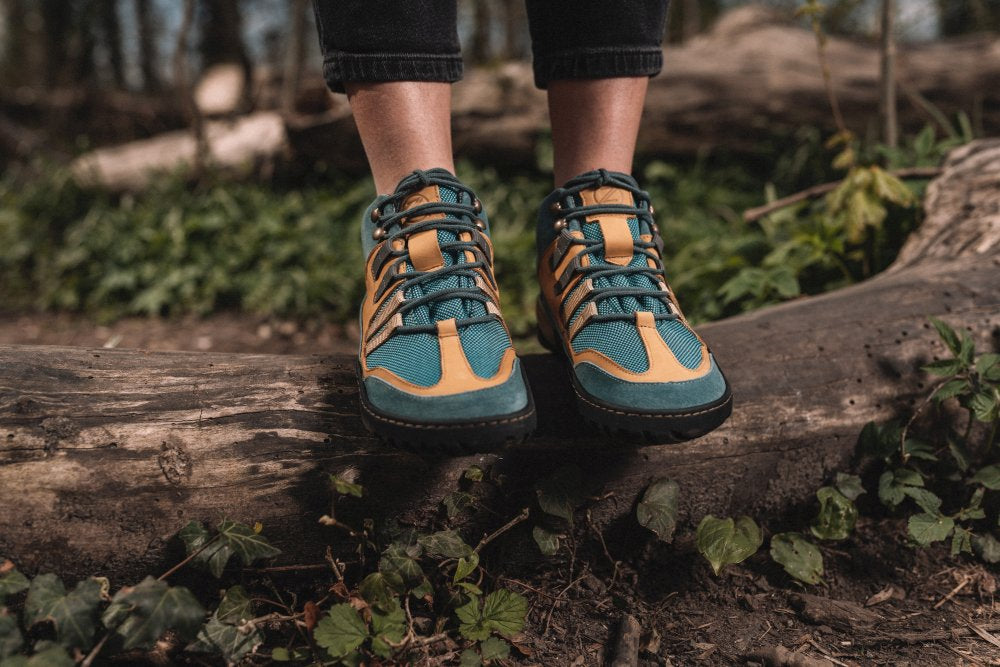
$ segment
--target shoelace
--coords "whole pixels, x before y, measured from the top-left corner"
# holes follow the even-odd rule
[[[434,281],[451,276],[467,277],[473,285],[462,287],[442,287],[418,297],[405,299],[396,310],[402,317],[414,309],[437,302],[458,298],[482,303],[484,307],[493,299],[474,283],[481,274],[474,270],[482,267],[493,289],[497,288],[490,266],[489,247],[482,239],[483,226],[477,215],[483,210],[474,193],[457,179],[444,172],[438,173],[417,170],[399,185],[396,191],[373,211],[372,217],[376,224],[373,236],[376,240],[386,239],[373,264],[373,273],[377,276],[388,262],[392,264],[376,293],[376,299],[401,281],[403,295],[413,286],[426,286]],[[398,274],[398,265],[409,261],[409,250],[404,246],[398,250],[393,247],[393,242],[427,230],[453,232],[457,240],[440,244],[442,254],[454,252],[454,258],[464,257],[464,250],[474,253],[476,260],[471,262],[454,259],[454,263],[429,271],[411,270]],[[445,202],[441,201],[421,204],[402,211],[398,210],[404,200],[416,190],[431,185],[448,188],[459,194],[465,194],[471,204]],[[424,325],[404,325],[395,328],[394,333],[435,333],[436,325],[432,323]],[[456,323],[464,326],[492,321],[497,317],[487,311],[486,315],[459,319]],[[444,218],[434,218],[415,223],[406,224],[407,219],[443,213]],[[458,235],[464,232],[470,233],[472,240],[463,242]],[[391,205],[392,213],[385,213],[386,205]]]
[[[587,297],[573,309],[577,310],[588,302],[596,304],[603,300],[618,297],[652,298],[662,302],[667,312],[654,314],[655,320],[675,320],[679,318],[666,287],[664,267],[662,262],[663,242],[652,216],[653,212],[648,192],[601,168],[596,176],[583,176],[572,179],[559,191],[556,225],[559,232],[556,252],[552,258],[552,269],[558,264],[571,245],[583,245],[587,249],[577,255],[558,280],[557,289],[561,294],[575,275],[583,273],[584,279],[611,278],[615,276],[646,275],[656,287],[610,287],[592,288]],[[570,222],[577,221],[583,226],[585,218],[601,214],[623,214],[636,218],[641,230],[644,222],[653,241],[633,239],[633,255],[637,252],[654,261],[655,269],[645,262],[640,266],[622,266],[609,263],[597,257],[597,253],[605,249],[604,240],[577,238],[570,233]],[[584,206],[575,204],[576,197],[582,190],[610,186],[628,191],[636,201],[646,205],[603,204]],[[587,322],[634,320],[633,312],[594,314]],[[591,262],[586,266],[582,265],[580,258],[587,254]]]

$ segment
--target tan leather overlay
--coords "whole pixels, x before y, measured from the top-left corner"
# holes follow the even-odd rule
[[[490,378],[483,378],[475,374],[465,355],[454,318],[437,322],[438,338],[441,361],[441,377],[435,385],[425,387],[411,383],[389,371],[380,367],[369,369],[364,362],[364,376],[376,377],[411,393],[426,396],[438,396],[455,394],[498,386],[508,380],[513,370],[516,354],[512,347],[507,349],[503,356],[497,373]]]
[[[444,259],[438,242],[437,231],[432,229],[417,233],[408,237],[407,242],[411,263],[417,271],[431,271],[444,266]],[[430,185],[414,192],[404,199],[400,210],[404,211],[419,205],[440,201],[440,190],[438,185]],[[426,220],[444,218],[444,213],[434,213],[423,215],[418,215],[408,218],[407,224],[415,224]]]
[[[599,223],[605,246],[604,257],[607,262],[618,265],[625,266],[631,262],[633,255],[633,239],[627,223],[629,216],[626,214],[599,214],[586,217],[586,223]],[[584,206],[603,205],[623,205],[634,206],[634,201],[631,193],[625,190],[608,186],[601,187],[579,192]]]

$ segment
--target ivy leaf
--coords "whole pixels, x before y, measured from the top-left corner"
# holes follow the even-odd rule
[[[676,528],[678,505],[679,486],[675,481],[663,478],[655,481],[647,488],[636,509],[636,515],[639,523],[653,532],[662,540],[667,543],[671,542]]]
[[[770,546],[770,554],[773,560],[782,566],[786,572],[796,580],[815,585],[821,583],[824,570],[822,554],[814,544],[798,533],[782,533],[772,536]]]
[[[0,578],[0,606],[5,602],[6,597],[16,594],[29,588],[30,582],[24,575],[17,570],[13,568],[11,561],[7,560],[3,563],[6,570]]]
[[[972,484],[979,484],[991,490],[1000,490],[1000,464],[992,464],[984,467],[977,471],[973,477],[968,482]]]
[[[700,522],[696,532],[696,545],[699,551],[709,562],[716,576],[727,565],[741,562],[756,552],[763,541],[761,530],[750,517],[742,516],[735,521],[731,518],[721,519],[708,515]]]
[[[920,474],[905,468],[899,468],[895,470],[888,470],[882,473],[879,480],[878,495],[881,502],[888,507],[894,508],[906,498],[906,488],[913,486],[923,487],[924,482]]]
[[[271,545],[265,537],[246,525],[227,520],[223,520],[217,527],[221,542],[239,556],[244,565],[248,566],[258,559],[273,557],[282,552]]]
[[[16,617],[12,615],[0,614],[0,663],[3,663],[5,659],[16,654],[20,650],[23,645],[23,638],[18,625]]]
[[[389,586],[398,593],[404,593],[421,585],[426,579],[425,575],[417,562],[407,552],[405,548],[397,544],[393,544],[386,549],[379,561],[379,570],[384,576]]]
[[[424,549],[427,554],[433,556],[441,556],[447,558],[462,558],[467,557],[474,551],[455,530],[446,530],[419,537],[418,542]]]
[[[542,526],[536,525],[532,531],[532,537],[543,555],[550,556],[554,555],[558,551],[560,544],[560,537],[558,533],[553,532]]]
[[[993,564],[1000,562],[1000,541],[991,533],[986,533],[981,535],[974,535],[971,539],[971,545],[976,555],[982,560],[988,563]]]
[[[508,658],[510,654],[510,645],[505,641],[496,637],[489,637],[481,642],[480,648],[483,661],[500,660]]]
[[[949,350],[957,357],[960,353],[962,345],[958,335],[946,322],[934,317],[929,317],[930,321],[937,331],[940,337],[945,343]]]
[[[29,627],[44,621],[52,621],[55,627],[58,642],[67,648],[79,648],[85,651],[92,646],[97,624],[98,609],[101,602],[104,586],[102,581],[92,578],[81,580],[68,595],[62,581],[54,574],[43,574],[34,578],[28,591],[24,609],[25,624]]]
[[[356,610],[349,603],[342,603],[332,606],[328,614],[321,619],[314,630],[314,638],[317,644],[327,650],[332,657],[339,658],[345,657],[357,649],[368,637],[367,626]]]
[[[502,588],[489,594],[483,602],[482,610],[480,609],[478,596],[470,596],[470,601],[454,610],[460,623],[459,631],[463,637],[473,640],[483,640],[490,636],[491,632],[495,631],[504,636],[512,636],[523,629],[527,612],[527,600],[519,594]]]
[[[968,530],[959,525],[955,525],[951,547],[951,556],[954,557],[963,552],[972,553],[971,541],[972,533]]]
[[[910,517],[908,521],[908,532],[912,539],[921,546],[926,546],[932,543],[946,539],[954,527],[954,522],[951,518],[927,513],[922,513]]]
[[[188,589],[180,586],[173,587],[148,575],[144,580],[134,587],[126,587],[117,592],[102,617],[104,624],[122,637],[124,650],[140,647],[150,647],[170,628],[186,640],[194,639],[201,627],[205,611]]]
[[[240,585],[234,585],[227,590],[214,614],[220,622],[236,625],[243,623],[253,617],[252,608],[252,603],[244,587]]]
[[[188,651],[221,655],[228,665],[233,665],[239,662],[243,657],[252,652],[264,642],[264,637],[255,627],[248,633],[243,632],[235,625],[222,622],[217,615],[214,614],[199,632],[195,641],[185,646]]]
[[[195,562],[207,567],[210,572],[217,578],[221,577],[228,561],[234,552],[218,538],[209,544],[212,539],[211,533],[199,522],[191,521],[178,532],[178,537],[185,543],[186,554],[189,556],[197,552]]]
[[[852,501],[856,500],[861,495],[865,493],[860,476],[839,472],[835,476],[835,486],[839,492]]]
[[[572,465],[557,469],[552,475],[538,483],[536,490],[540,508],[546,513],[563,519],[572,525],[574,509],[582,504],[585,499],[583,488],[582,473],[579,467]]]
[[[827,540],[842,540],[848,538],[855,525],[858,517],[858,512],[853,502],[833,487],[822,487],[817,491],[816,495],[820,502],[820,508],[809,529],[816,538]]]
[[[384,574],[380,572],[374,572],[365,577],[359,587],[359,592],[362,598],[372,606],[378,609],[385,610],[390,609],[395,602],[395,595]]]
[[[448,518],[453,518],[462,512],[474,506],[476,501],[475,496],[467,492],[457,491],[448,494],[443,498],[442,503],[444,504]]]
[[[384,611],[376,609],[372,611],[372,650],[378,656],[384,658],[390,658],[395,651],[390,644],[397,644],[401,642],[406,633],[407,626],[404,612],[397,601],[393,599],[391,607]]]
[[[334,491],[339,494],[353,496],[359,498],[363,497],[363,486],[350,482],[343,478],[334,474],[330,474],[329,479]]]

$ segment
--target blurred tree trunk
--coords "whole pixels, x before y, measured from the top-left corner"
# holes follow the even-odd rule
[[[882,141],[891,148],[897,147],[898,143],[897,96],[896,85],[896,45],[894,29],[896,7],[895,0],[882,0],[881,37],[880,115],[882,123],[883,136]]]
[[[201,0],[199,3],[201,10],[200,16],[201,22],[199,49],[203,68],[220,63],[239,63],[249,71],[251,65],[242,34],[242,17],[238,0]]]
[[[161,85],[158,69],[158,51],[156,43],[155,17],[153,13],[153,8],[150,0],[134,0],[137,21],[138,37],[139,65],[142,77],[142,87],[145,92],[158,91]]]
[[[44,86],[52,89],[66,80],[69,51],[67,47],[70,38],[72,23],[72,12],[68,10],[64,2],[57,0],[43,0],[40,4],[43,27],[42,34],[45,47],[44,52]]]
[[[668,17],[666,38],[669,43],[682,43],[707,29],[721,12],[721,5],[720,0],[672,0],[668,8]]]
[[[492,6],[490,0],[476,0],[473,4],[473,29],[469,51],[472,64],[481,64],[487,62],[491,56]]]
[[[111,77],[115,87],[122,90],[125,86],[124,61],[123,57],[121,27],[118,12],[118,0],[100,0],[98,9],[101,34],[108,56],[108,62],[111,72]]]
[[[504,34],[502,58],[505,60],[526,59],[530,53],[526,39],[528,32],[525,9],[523,0],[502,0],[503,14],[503,28]]]
[[[283,111],[288,112],[294,111],[295,102],[298,91],[305,59],[306,32],[308,25],[307,16],[308,0],[294,0],[291,4],[289,11],[288,33],[287,46],[285,56],[281,106]]]
[[[938,12],[942,35],[950,36],[988,30],[1000,30],[1000,0],[937,0]]]

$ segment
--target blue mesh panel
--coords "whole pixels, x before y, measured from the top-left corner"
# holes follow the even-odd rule
[[[418,385],[428,387],[437,383],[441,375],[440,352],[436,334],[427,333],[392,335],[388,340],[369,354],[367,358],[368,367],[382,367],[408,381]]]
[[[657,322],[657,329],[668,346],[683,366],[692,369],[697,367],[701,361],[701,343],[694,333],[679,320],[666,320]]]
[[[648,370],[649,364],[645,349],[634,322],[622,321],[610,321],[590,324],[583,328],[574,339],[572,345],[575,353],[590,348],[604,354],[628,370],[639,373]]]
[[[460,328],[459,335],[466,356],[474,373],[483,378],[493,377],[498,371],[504,353],[511,343],[504,326],[498,321],[494,320],[484,323]]]

